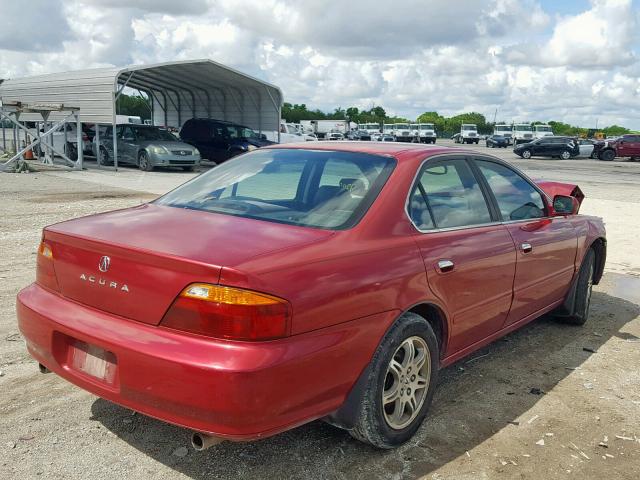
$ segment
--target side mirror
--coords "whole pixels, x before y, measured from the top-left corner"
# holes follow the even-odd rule
[[[267,138],[266,134],[260,134],[260,138],[263,140],[267,140]]]
[[[560,216],[569,215],[573,215],[577,214],[579,209],[580,205],[578,201],[575,197],[569,196],[560,195],[556,195],[553,200],[553,205],[554,215]]]

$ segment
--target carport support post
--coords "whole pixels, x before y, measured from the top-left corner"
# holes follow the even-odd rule
[[[101,168],[101,161],[100,140],[100,135],[99,133],[100,129],[100,125],[96,123],[95,127],[96,131],[95,133],[96,153],[96,160],[98,168]]]
[[[16,152],[19,150],[17,140],[17,128],[14,124],[13,129],[13,139],[15,151]],[[17,122],[17,117],[16,120]]]
[[[36,122],[36,138],[38,141],[38,145],[37,143],[38,148],[37,157],[38,161],[41,161],[41,156],[43,149],[40,142],[40,121]]]
[[[113,140],[113,147],[114,163],[115,171],[119,170],[118,169],[118,159],[117,140],[116,123],[114,122],[112,126],[113,128],[112,134]]]
[[[82,170],[83,166],[83,161],[84,147],[82,141],[82,128],[80,118],[80,114],[76,112],[75,116],[77,127],[77,156],[76,163],[73,169]]]

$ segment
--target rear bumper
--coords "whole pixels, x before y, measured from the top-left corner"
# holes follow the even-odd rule
[[[184,427],[234,440],[250,440],[272,435],[331,413],[342,404],[359,375],[368,363],[382,335],[396,314],[389,312],[277,341],[252,343],[214,340],[135,322],[78,304],[33,284],[19,293],[17,304],[19,327],[26,340],[29,353],[39,362],[65,379],[94,394],[150,416]],[[116,372],[110,384],[73,368],[68,351],[75,340],[109,351],[115,356]]]

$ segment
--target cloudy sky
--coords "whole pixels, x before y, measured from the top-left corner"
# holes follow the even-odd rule
[[[498,120],[560,120],[584,126],[619,124],[640,130],[640,9],[637,0],[404,0],[400,2],[361,0],[0,0],[0,79],[83,68],[201,58],[211,58],[278,85],[290,103],[305,103],[312,108],[384,106],[390,113],[414,118],[421,112],[434,110],[446,115],[475,110],[491,119],[498,108]]]

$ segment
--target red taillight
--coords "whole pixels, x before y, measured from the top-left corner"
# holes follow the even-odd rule
[[[36,281],[39,284],[47,288],[58,291],[58,285],[53,264],[53,250],[49,244],[43,240],[39,245],[37,258]]]
[[[282,299],[268,295],[247,290],[218,285],[202,284],[193,284],[185,288],[172,304],[161,322],[161,326],[174,329],[213,337],[238,340],[267,340],[285,337],[289,334],[290,322],[290,308],[288,302]]]

